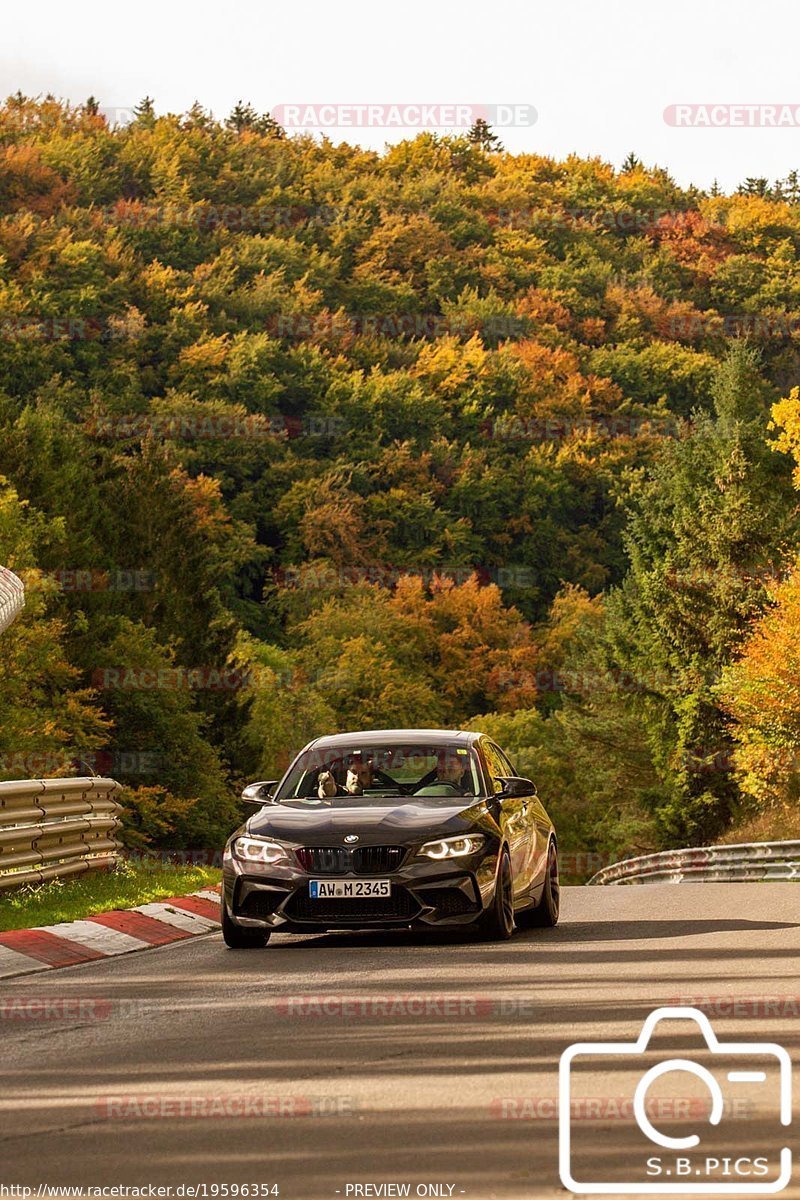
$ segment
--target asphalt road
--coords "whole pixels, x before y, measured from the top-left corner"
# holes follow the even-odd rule
[[[564,890],[562,922],[556,930],[524,932],[503,945],[405,934],[278,937],[262,952],[226,952],[219,935],[0,984],[0,1185],[113,1186],[178,1185],[215,1184],[277,1184],[283,1198],[379,1195],[381,1190],[353,1191],[354,1185],[387,1184],[439,1187],[438,1194],[477,1199],[566,1195],[558,1176],[558,1059],[574,1040],[632,1041],[649,1011],[661,1005],[703,1000],[719,1036],[730,1041],[779,1041],[797,1058],[800,1022],[800,889],[788,884],[701,884]],[[644,1062],[625,1059],[584,1073],[575,1129],[581,1176],[629,1181],[641,1167],[632,1124],[617,1106],[632,1096]],[[694,1076],[664,1079],[657,1125],[684,1133],[697,1129],[714,1154],[760,1153],[798,1140],[779,1128],[772,1102],[743,1104],[714,1131],[699,1120]],[[691,1025],[663,1037],[658,1052],[692,1057]]]

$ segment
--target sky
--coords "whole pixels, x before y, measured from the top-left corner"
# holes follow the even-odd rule
[[[375,148],[417,132],[415,112],[403,111],[404,128],[386,127],[391,110],[367,112],[368,124],[356,125],[348,108],[309,113],[307,105],[462,105],[477,113],[500,106],[521,106],[498,131],[507,150],[554,155],[597,155],[618,166],[631,150],[646,163],[666,167],[679,183],[732,189],[747,176],[783,177],[800,163],[800,76],[797,65],[800,6],[790,0],[676,0],[660,6],[636,0],[495,1],[441,0],[302,2],[278,4],[270,0],[139,0],[135,6],[90,0],[4,5],[0,65],[0,90],[34,95],[48,92],[77,103],[92,95],[122,118],[144,94],[154,97],[157,112],[183,112],[196,100],[221,117],[241,98],[263,111],[296,104],[304,120],[327,120],[327,136]],[[439,132],[457,130],[456,117],[445,109],[434,114]],[[678,104],[680,125],[670,124],[663,114]]]

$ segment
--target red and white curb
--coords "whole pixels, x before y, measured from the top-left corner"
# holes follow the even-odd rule
[[[113,910],[82,919],[50,926],[0,933],[0,978],[32,973],[59,967],[100,960],[109,957],[184,940],[219,928],[220,888],[208,888],[188,895],[142,905],[129,910]]]

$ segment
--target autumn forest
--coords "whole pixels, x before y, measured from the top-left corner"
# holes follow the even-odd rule
[[[144,99],[130,124],[111,126],[93,99],[78,107],[15,95],[0,110],[0,561],[26,582],[26,610],[0,638],[0,778],[16,779],[94,769],[124,782],[129,847],[217,847],[239,820],[242,783],[279,775],[302,744],[320,732],[393,726],[487,729],[536,782],[568,851],[594,862],[673,845],[800,835],[800,179],[746,179],[735,194],[680,188],[660,166],[507,154],[487,126],[455,138],[423,133],[379,153],[285,132],[245,103],[219,121],[198,106],[183,115],[161,115]]]

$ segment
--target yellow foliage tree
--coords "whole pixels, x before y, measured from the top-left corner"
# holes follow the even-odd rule
[[[756,813],[772,810],[795,810],[800,798],[800,558],[789,573],[771,592],[771,606],[754,625],[736,661],[724,671],[719,691],[725,708],[735,723],[734,766],[744,795],[750,798]],[[800,389],[795,388],[772,408],[772,428],[778,431],[774,448],[792,455],[796,463],[793,474],[795,486],[800,490]]]
[[[721,692],[726,709],[736,722],[735,766],[743,792],[756,802],[757,811],[779,806],[795,806],[800,798],[800,567],[798,562],[787,580],[780,584],[773,593],[773,605],[756,624],[744,646],[740,658],[724,672]]]

